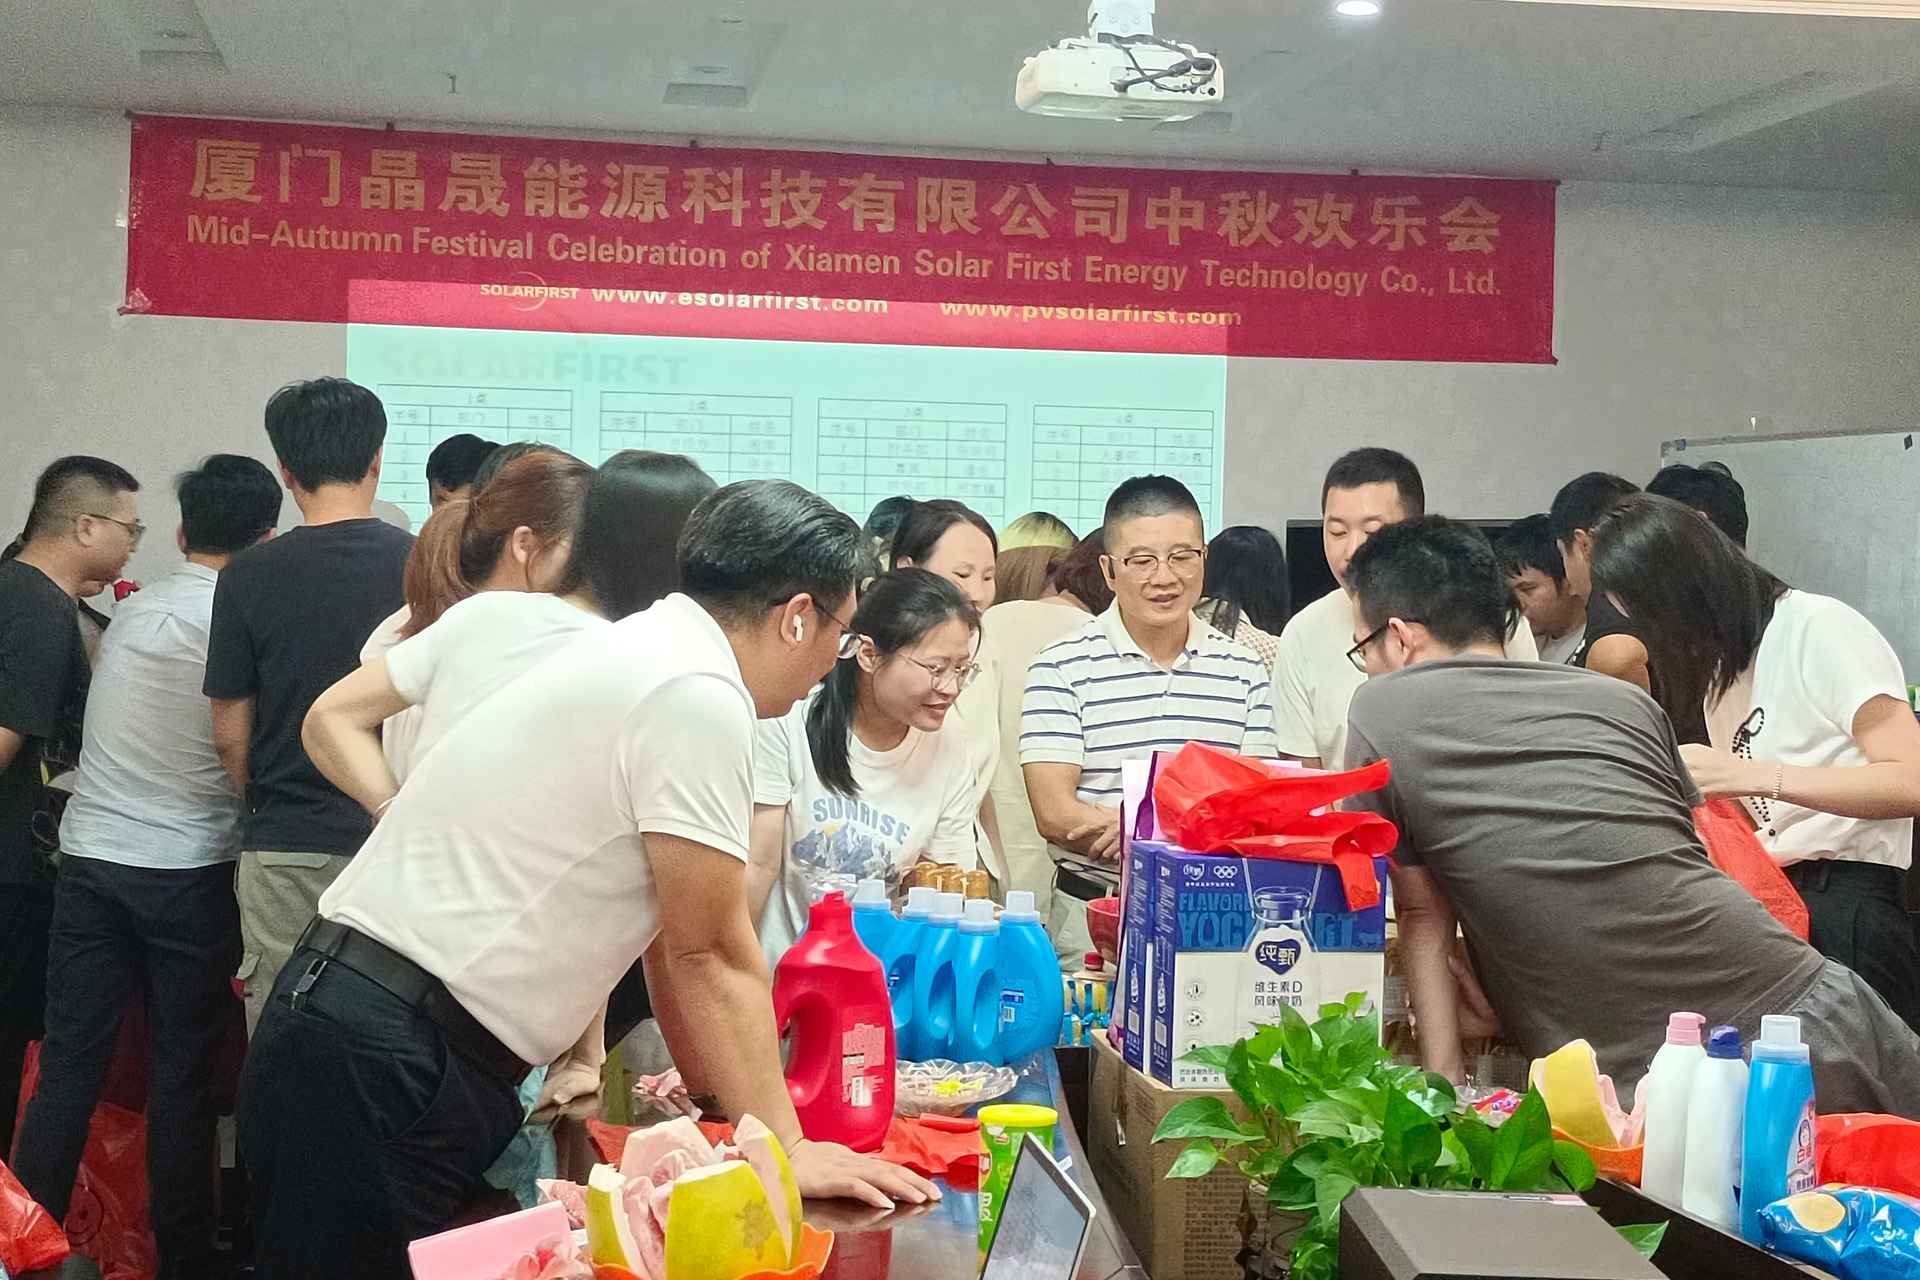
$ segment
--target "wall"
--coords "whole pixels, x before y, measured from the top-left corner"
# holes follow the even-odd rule
[[[1920,419],[1920,366],[1912,340],[1920,309],[1920,209],[1889,197],[1572,183],[1560,193],[1556,366],[1535,367],[1235,359],[1230,372],[1227,507],[1231,520],[1272,524],[1317,516],[1318,482],[1332,456],[1359,443],[1399,446],[1422,464],[1434,508],[1472,517],[1512,516],[1544,507],[1559,483],[1582,470],[1607,467],[1642,479],[1654,469],[1663,438],[1730,434],[1758,415],[1763,431],[1892,428]],[[148,483],[144,515],[156,532],[133,565],[136,577],[169,563],[175,511],[165,488],[170,475],[210,450],[267,453],[259,415],[267,394],[286,381],[344,368],[344,330],[328,326],[116,315],[123,287],[127,125],[116,113],[0,107],[0,334],[1,441],[8,463],[0,489],[0,532],[20,528],[36,470],[63,452],[92,451],[122,462]]]

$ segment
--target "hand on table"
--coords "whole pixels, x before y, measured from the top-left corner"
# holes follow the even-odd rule
[[[790,1152],[790,1161],[802,1197],[855,1200],[881,1209],[891,1209],[896,1200],[915,1205],[941,1199],[941,1192],[932,1183],[909,1170],[869,1156],[858,1155],[842,1145],[801,1140]]]
[[[1705,800],[1736,798],[1771,793],[1773,782],[1773,765],[1747,760],[1702,744],[1682,744],[1679,749],[1682,761]],[[1756,773],[1765,772],[1765,780],[1757,779]]]

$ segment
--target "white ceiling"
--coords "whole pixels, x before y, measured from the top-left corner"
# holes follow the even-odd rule
[[[1329,0],[1159,0],[1158,31],[1223,55],[1231,116],[1168,127],[1032,118],[1013,109],[1010,86],[1022,56],[1083,26],[1082,0],[724,0],[711,7],[664,0],[192,0],[0,0],[0,101],[352,121],[516,126],[529,129],[1105,157],[1148,157],[1167,163],[1421,171],[1920,193],[1920,21],[1765,16],[1506,3],[1502,0],[1386,0],[1387,14],[1373,22],[1336,19]],[[1627,141],[1811,72],[1840,79],[1858,95],[1690,152],[1635,150]],[[745,108],[667,106],[662,100],[677,63],[713,60],[714,17],[744,19],[744,41],[763,50]],[[194,10],[225,65],[143,65],[135,29],[194,22]]]

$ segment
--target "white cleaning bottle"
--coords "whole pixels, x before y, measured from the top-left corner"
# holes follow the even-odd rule
[[[1653,1058],[1646,1079],[1641,1084],[1645,1122],[1645,1143],[1641,1189],[1647,1194],[1677,1207],[1683,1201],[1688,1112],[1693,1075],[1706,1056],[1701,1042],[1704,1019],[1699,1013],[1675,1012],[1669,1018],[1666,1041]]]
[[[1695,1068],[1688,1104],[1682,1207],[1691,1215],[1713,1223],[1730,1232],[1738,1232],[1737,1190],[1741,1175],[1743,1125],[1749,1072],[1743,1058],[1739,1031],[1734,1026],[1718,1026],[1708,1036],[1705,1060]]]

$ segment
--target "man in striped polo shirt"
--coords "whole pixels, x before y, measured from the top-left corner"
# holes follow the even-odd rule
[[[1122,761],[1198,741],[1257,758],[1277,758],[1269,669],[1257,656],[1196,618],[1192,612],[1201,595],[1206,546],[1202,515],[1188,488],[1168,476],[1144,476],[1122,482],[1105,505],[1102,570],[1115,595],[1114,604],[1077,631],[1043,649],[1030,665],[1022,717],[1020,758],[1038,829],[1055,851],[1110,864],[1118,858]],[[1086,950],[1083,902],[1058,892],[1051,927],[1062,958],[1076,963]]]

